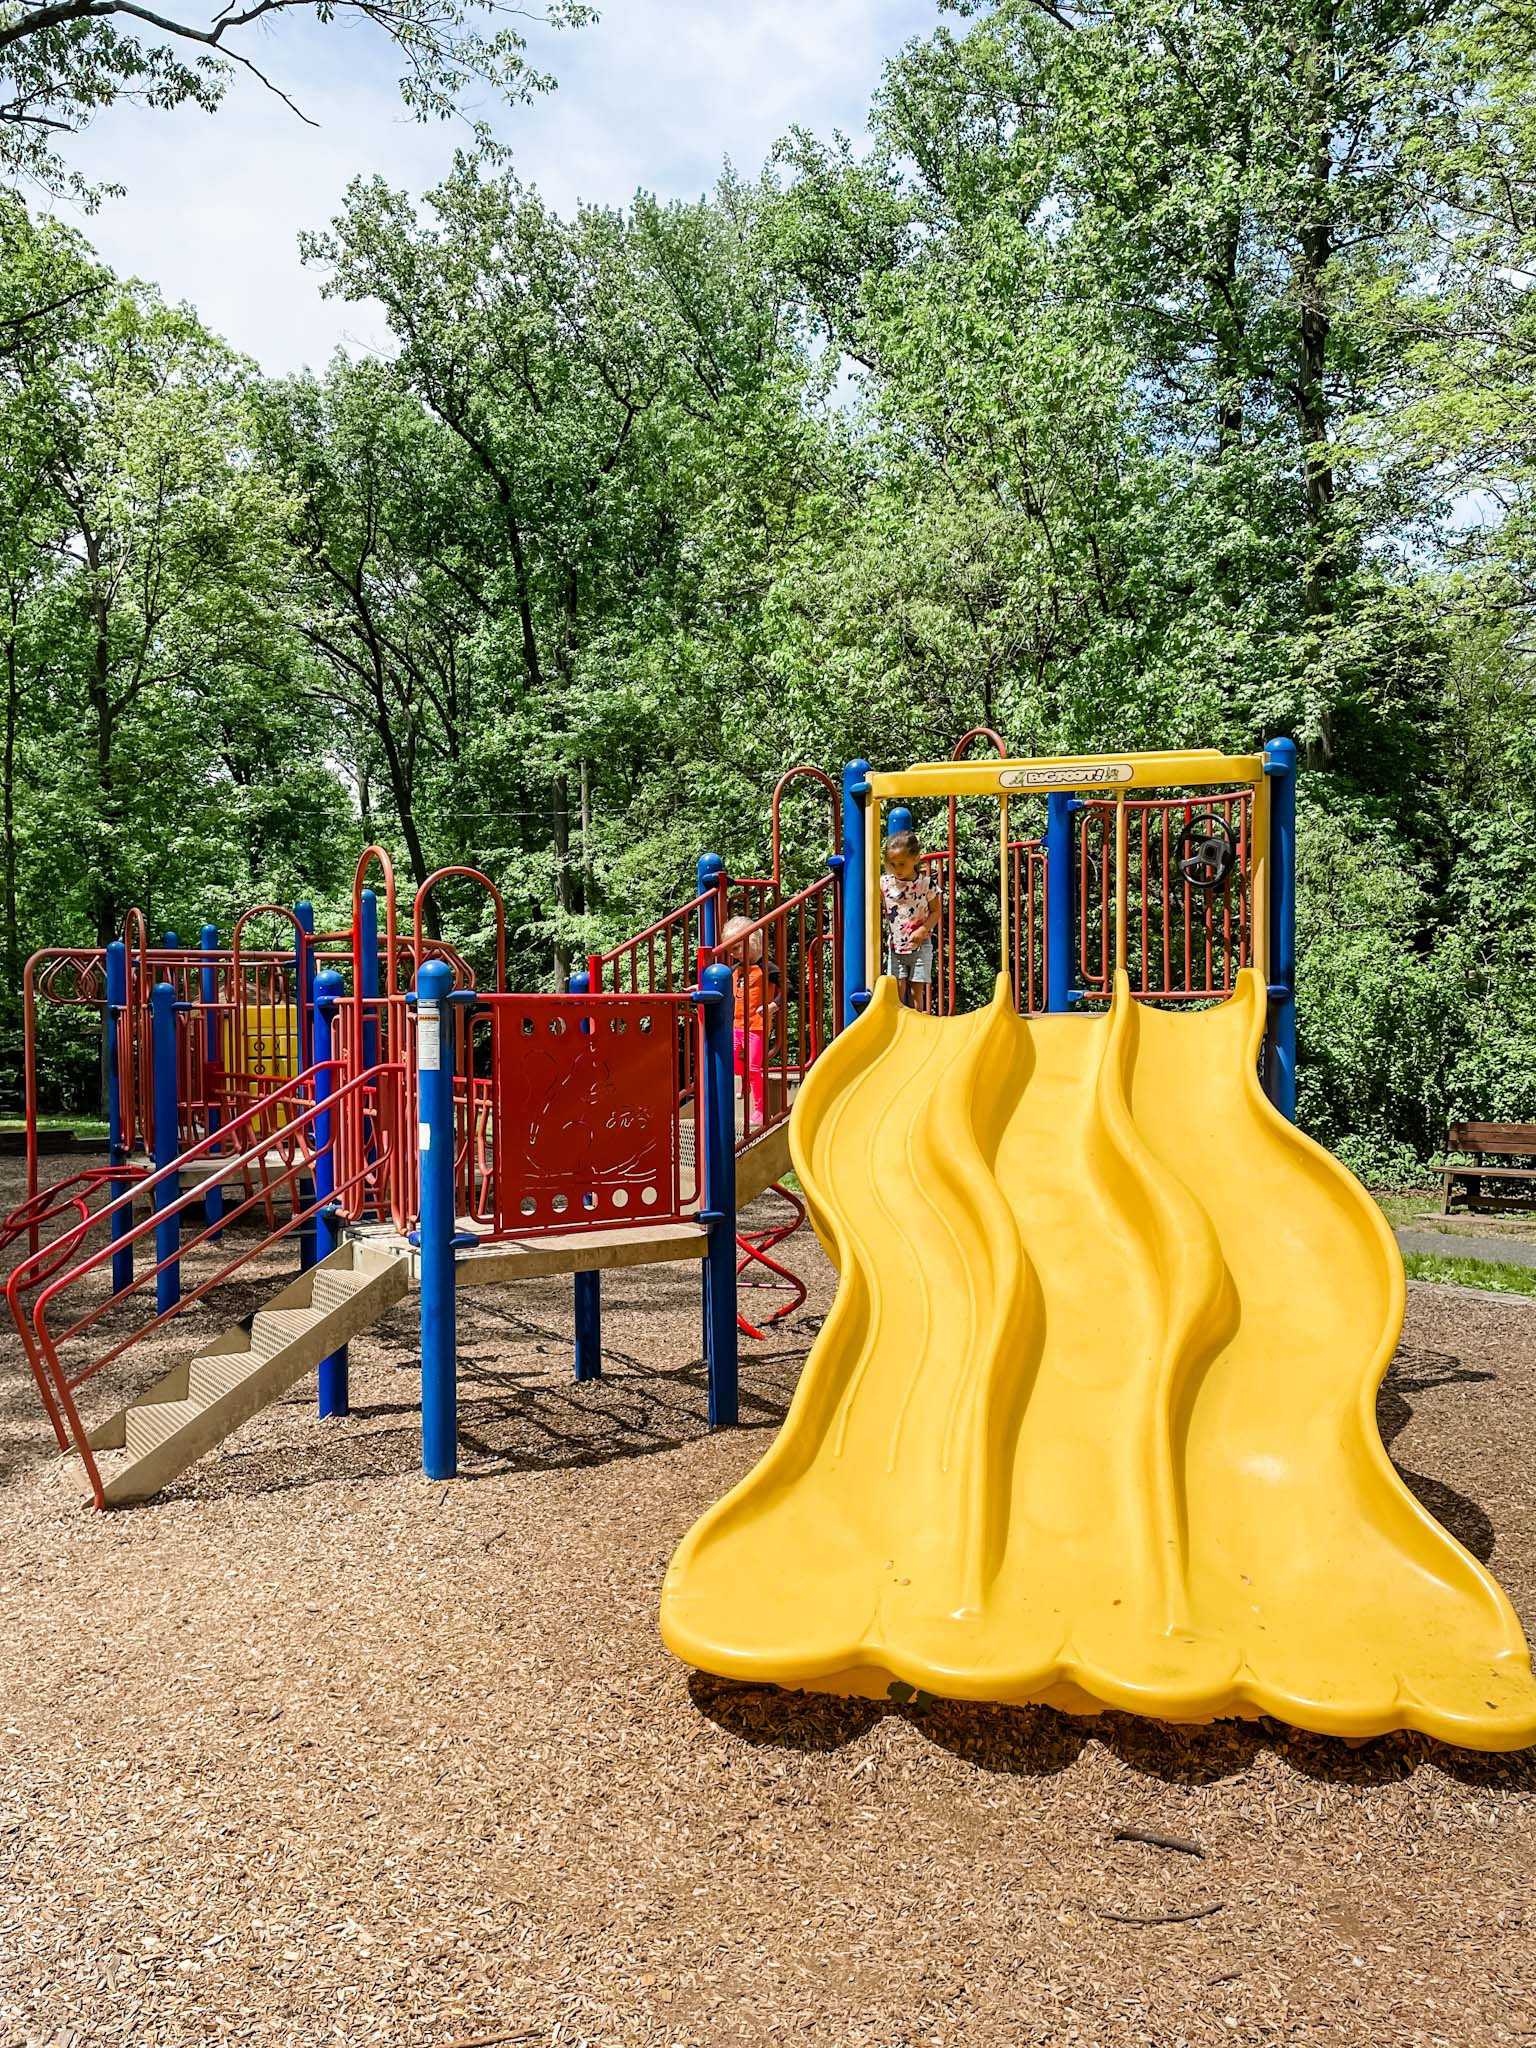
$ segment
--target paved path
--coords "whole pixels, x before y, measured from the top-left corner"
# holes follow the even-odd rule
[[[1395,1233],[1400,1248],[1406,1252],[1447,1256],[1524,1267],[1536,1267],[1536,1242],[1520,1239],[1398,1229]]]

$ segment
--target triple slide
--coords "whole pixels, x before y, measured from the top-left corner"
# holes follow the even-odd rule
[[[1107,1014],[1018,1016],[1003,978],[988,1008],[944,1020],[901,1008],[891,979],[807,1076],[790,1125],[792,1157],[840,1284],[780,1435],[757,1469],[700,1521],[676,1553],[663,1592],[662,1635],[681,1660],[723,1676],[883,1699],[896,1684],[974,1700],[1133,1711],[1179,1722],[1265,1713],[1325,1734],[1362,1737],[1404,1727],[1480,1749],[1516,1748],[1536,1740],[1536,1687],[1519,1622],[1494,1578],[1423,1509],[1394,1471],[1375,1427],[1375,1394],[1398,1340],[1405,1303],[1401,1260],[1380,1211],[1349,1173],[1269,1105],[1255,1072],[1266,1012],[1264,980],[1250,967],[1222,1005],[1182,1015],[1136,1002],[1121,972]]]

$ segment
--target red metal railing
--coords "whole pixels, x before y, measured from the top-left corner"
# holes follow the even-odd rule
[[[1238,971],[1251,960],[1250,866],[1252,791],[1244,790],[1168,798],[1126,798],[1126,964],[1133,994],[1145,999],[1174,1002],[1209,1000],[1231,994]],[[1077,856],[1078,960],[1081,987],[1089,998],[1108,998],[1113,980],[1115,801],[1090,798],[1080,810]],[[1191,819],[1212,813],[1226,824],[1236,846],[1232,871],[1219,889],[1198,891],[1178,874],[1176,847]]]
[[[787,1118],[794,1094],[808,1069],[840,1027],[842,1011],[842,965],[836,918],[838,895],[835,878],[829,873],[752,921],[747,929],[715,947],[712,957],[731,967],[736,993],[738,1151]],[[760,1017],[762,1029],[752,1029],[753,1018]]]
[[[1047,1006],[1047,950],[1046,895],[1047,851],[1038,839],[1010,842],[1011,879],[1010,967],[1015,1006],[1024,1015],[1042,1014]]]
[[[277,1241],[317,1217],[326,1201],[314,1193],[315,1155],[328,1117],[336,1195],[341,1199],[380,1171],[378,1158],[360,1157],[349,1139],[348,1101],[366,1089],[391,1098],[388,1114],[375,1113],[374,1145],[395,1143],[406,1124],[405,1075],[402,1066],[346,1079],[335,1061],[309,1070],[233,1121],[217,1138],[240,1149],[215,1158],[212,1137],[72,1225],[59,1238],[22,1262],[6,1280],[6,1299],[61,1447],[73,1441],[85,1465],[98,1507],[105,1503],[102,1482],[74,1396],[94,1376],[192,1307]],[[194,1260],[256,1207],[286,1191],[288,1216],[180,1295],[180,1299],[81,1360],[66,1357],[110,1314],[116,1324],[126,1305],[175,1261]],[[180,1175],[201,1162],[223,1177],[248,1175],[248,1191],[237,1205],[179,1245],[177,1251],[136,1272],[128,1286],[114,1295],[107,1285],[113,1256],[152,1238],[162,1223],[200,1212],[204,1188],[182,1189]],[[137,1209],[169,1185],[177,1192],[164,1206],[135,1220]],[[84,1241],[99,1232],[105,1240],[83,1257],[77,1256]],[[314,1096],[321,1076],[337,1084],[323,1101]],[[128,1226],[112,1238],[113,1223],[125,1219]]]

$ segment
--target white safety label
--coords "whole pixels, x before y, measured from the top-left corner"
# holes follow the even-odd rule
[[[418,1068],[424,1072],[435,1072],[441,1069],[441,1025],[439,1011],[435,1004],[421,1006],[418,1010]]]
[[[1100,761],[1002,769],[999,773],[999,787],[1004,788],[1029,788],[1044,787],[1064,789],[1110,784],[1128,784],[1134,779],[1133,763]]]
[[[423,1120],[418,1127],[418,1143],[420,1152],[425,1153],[431,1150],[431,1126]]]

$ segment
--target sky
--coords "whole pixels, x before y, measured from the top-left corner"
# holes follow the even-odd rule
[[[195,305],[206,323],[275,374],[322,367],[339,344],[359,352],[389,347],[378,309],[321,299],[318,278],[298,260],[298,234],[328,225],[352,176],[377,173],[417,194],[441,178],[467,133],[461,123],[417,125],[399,103],[390,45],[361,24],[289,20],[243,47],[318,125],[307,127],[249,77],[237,78],[218,112],[109,109],[68,150],[74,168],[128,188],[78,224],[109,263]],[[752,175],[791,124],[861,138],[883,60],[938,22],[938,0],[600,0],[602,19],[580,31],[529,30],[530,58],[559,79],[558,89],[525,108],[475,108],[513,149],[515,171],[564,211],[580,200],[623,204],[642,186],[664,198],[693,198],[710,189],[725,159]]]

